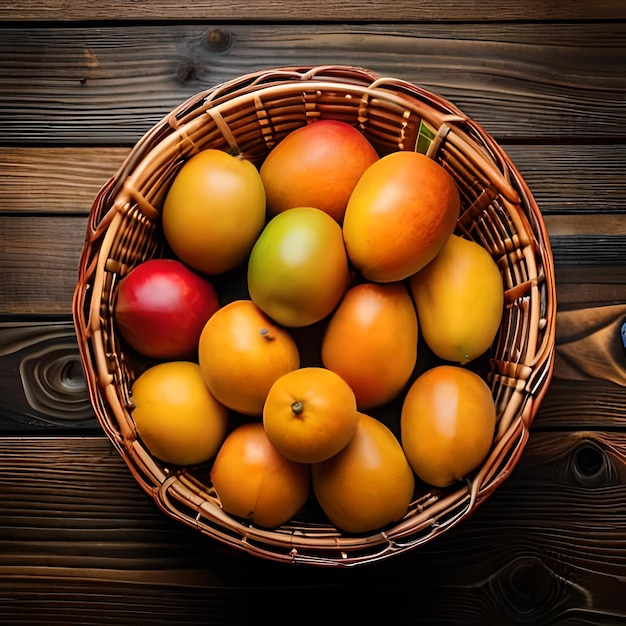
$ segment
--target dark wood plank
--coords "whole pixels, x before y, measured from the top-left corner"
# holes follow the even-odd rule
[[[557,265],[555,269],[558,308],[563,311],[588,307],[616,304],[623,304],[626,300],[626,267],[622,265],[601,266],[573,265]]]
[[[547,146],[540,144],[519,144],[503,143],[503,147],[511,158],[528,184],[549,226],[550,232],[555,235],[592,234],[599,219],[599,232],[625,234],[626,181],[622,173],[626,167],[626,149],[623,143],[591,145],[580,144]],[[87,214],[99,189],[118,169],[129,152],[129,148],[101,147],[25,148],[0,146],[0,176],[3,192],[0,196],[0,213],[52,213]],[[590,214],[588,218],[566,217],[570,215]]]
[[[0,216],[0,234],[2,241],[0,248],[0,266],[3,270],[0,274],[0,315],[43,314],[67,313],[71,311],[71,302],[78,275],[78,262],[85,238],[87,219],[83,217],[73,217],[33,216],[20,218]]]
[[[547,145],[540,143],[519,145],[503,142],[502,146],[515,164],[529,186],[541,211],[546,215],[559,215],[558,221],[563,221],[561,216],[567,214],[595,214],[586,221],[587,229],[592,225],[596,215],[619,214],[614,223],[619,232],[623,232],[626,212],[626,182],[622,174],[625,168],[626,148],[623,142],[614,144],[599,144]],[[554,218],[549,227],[554,234],[566,233]]]
[[[626,387],[620,384],[599,380],[587,380],[582,385],[580,380],[563,378],[566,366],[559,364],[533,423],[533,430],[567,429],[625,428],[624,409],[626,405]]]
[[[574,235],[568,236],[556,235],[550,238],[553,255],[556,263],[563,265],[578,265],[581,258],[592,264],[610,264],[614,263],[622,265],[626,264],[626,236],[609,233],[600,233],[592,235]]]
[[[581,0],[573,0],[566,4],[532,0],[521,5],[514,0],[484,0],[479,3],[469,0],[398,0],[383,8],[378,4],[341,0],[331,3],[314,0],[295,2],[288,0],[258,3],[189,0],[183,4],[170,0],[142,3],[116,3],[109,0],[95,4],[82,0],[71,2],[63,0],[32,0],[27,3],[3,5],[0,9],[0,20],[139,20],[203,20],[209,18],[216,21],[221,20],[291,21],[298,20],[372,20],[377,22],[389,20],[484,21],[517,20],[570,20],[621,19],[626,17],[623,4],[618,0],[600,0],[592,4]]]
[[[59,213],[88,215],[93,201],[99,190],[104,184],[118,169],[129,152],[128,148],[22,148],[0,148],[0,178],[2,182],[2,194],[0,194],[0,212],[26,214]]]
[[[0,322],[0,417],[0,431],[6,433],[97,432],[101,431],[90,402],[72,320],[67,318],[43,321],[38,318],[23,322],[13,321]]]
[[[78,434],[101,432],[89,399],[72,322],[68,317],[46,321],[42,316],[29,320],[0,322],[0,433],[33,434],[49,433]],[[558,313],[555,364],[553,378],[533,423],[533,430],[625,429],[624,410],[626,403],[626,365],[619,339],[619,327],[626,318],[626,304]]]
[[[2,616],[13,624],[40,622],[52,625],[92,622],[115,604],[117,623],[152,624],[249,623],[255,617],[306,609],[307,615],[321,618],[331,603],[339,602],[339,613],[354,619],[392,614],[411,623],[417,614],[427,624],[554,623],[573,616],[590,615],[592,620],[626,619],[622,598],[626,588],[622,574],[626,561],[624,501],[626,497],[625,434],[586,433],[582,434],[534,433],[514,473],[467,522],[417,550],[351,572],[279,565],[247,557],[168,519],[135,484],[120,457],[105,438],[41,439],[0,438],[0,575]]]
[[[564,135],[583,141],[626,137],[626,78],[623,69],[626,58],[626,21],[504,24],[495,32],[489,23],[408,23],[404,21],[390,24],[252,24],[199,25],[169,24],[165,25],[87,28],[3,28],[0,40],[0,121],[3,145],[84,144],[130,145],[184,99],[202,90],[245,73],[275,66],[341,64],[365,66],[383,75],[401,78],[421,85],[451,100],[499,139],[535,139],[537,143],[552,142]],[[544,43],[550,43],[551,54],[545,54]]]
[[[71,301],[78,276],[78,261],[85,237],[87,219],[83,217],[48,216],[15,218],[0,215],[0,229],[3,245],[0,249],[0,267],[4,268],[0,276],[0,315],[51,314],[66,314],[70,311]],[[625,300],[626,286],[622,280],[626,263],[626,235],[606,232],[581,235],[574,232],[567,236],[559,235],[551,239],[557,273],[561,276],[570,264],[575,267],[574,280],[561,286],[557,282],[557,300],[563,291],[565,301],[606,303]],[[588,274],[588,279],[576,278],[580,271]],[[602,220],[598,218],[598,229],[602,229]],[[581,268],[579,263],[582,257],[586,263]],[[607,225],[613,222],[609,219]]]
[[[126,148],[1,148],[0,153],[0,173],[6,193],[0,194],[0,225],[3,245],[0,249],[0,263],[4,270],[0,277],[0,314],[67,314],[77,276],[78,259],[84,241],[86,218],[98,189],[117,169],[128,152]],[[508,148],[543,210],[556,264],[559,305],[568,307],[596,301],[601,304],[626,300],[624,269],[626,262],[626,196],[623,176],[617,176],[611,164],[623,167],[626,153],[621,146],[556,146],[535,156],[537,146],[508,146]],[[567,170],[577,162],[572,176]],[[577,265],[582,257],[586,267]],[[46,268],[45,281],[42,277],[42,268]]]

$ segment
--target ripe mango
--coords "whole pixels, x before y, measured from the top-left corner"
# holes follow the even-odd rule
[[[413,497],[415,480],[412,470],[400,444],[392,432],[385,424],[364,413],[358,413],[356,430],[351,440],[343,450],[326,461],[311,465],[312,484],[317,500],[331,522],[337,527],[349,533],[372,532],[402,518],[406,513]]]
[[[392,400],[399,395],[411,376],[417,360],[418,324],[411,296],[403,282],[381,284],[366,282],[349,288],[329,322],[322,341],[321,356],[324,366],[340,375],[353,389],[360,410],[374,408]]]
[[[383,283],[403,280],[424,267],[436,256],[455,227],[460,211],[460,198],[457,186],[450,173],[441,165],[423,154],[409,151],[397,151],[382,157],[367,168],[357,183],[351,195],[346,209],[342,228],[348,256],[352,265],[368,280]]]
[[[268,215],[272,217],[291,208],[303,206],[315,207],[333,217],[338,223],[342,222],[348,200],[353,189],[363,172],[378,159],[378,154],[363,134],[356,128],[346,122],[330,119],[322,119],[293,130],[278,143],[267,156],[260,169],[260,175],[266,191]]]
[[[502,279],[498,266],[487,250],[477,243],[453,234],[432,262],[409,278],[409,285],[415,304],[424,341],[437,356],[448,361],[465,364],[482,355],[492,344],[499,328],[503,314],[504,292]]]

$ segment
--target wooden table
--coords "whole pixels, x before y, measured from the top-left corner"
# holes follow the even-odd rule
[[[0,553],[0,622],[8,624],[244,624],[266,617],[276,622],[359,620],[432,624],[626,624],[626,355],[618,334],[626,315],[626,5],[620,0],[554,2],[550,0],[397,0],[393,2],[216,2],[209,0],[135,2],[37,0],[0,6]],[[467,522],[424,547],[377,564],[344,571],[274,564],[233,552],[164,516],[140,489],[101,430],[88,401],[71,318],[71,300],[92,199],[142,134],[184,99],[215,84],[267,66],[339,64],[358,65],[420,84],[452,101],[486,128],[510,155],[529,184],[544,215],[555,259],[558,303],[556,368],[520,463],[498,491]]]

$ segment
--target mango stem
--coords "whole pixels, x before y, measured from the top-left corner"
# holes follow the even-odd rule
[[[273,340],[274,338],[273,334],[271,333],[270,329],[264,327],[259,330],[262,337],[269,341]]]

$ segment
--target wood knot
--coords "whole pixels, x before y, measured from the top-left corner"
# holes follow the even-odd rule
[[[24,395],[30,408],[28,413],[50,424],[60,425],[92,418],[92,411],[82,365],[74,347],[69,342],[57,341],[52,345],[41,348],[38,344],[29,347],[30,353],[24,356],[20,364],[20,369]]]
[[[229,31],[219,28],[213,28],[206,33],[204,40],[207,47],[211,50],[218,52],[222,52],[231,47],[233,40],[233,36]]]
[[[179,82],[184,83],[195,81],[198,77],[198,66],[193,61],[179,67],[176,73],[176,77]]]
[[[570,468],[573,480],[580,486],[586,488],[601,488],[614,484],[617,478],[615,469],[606,453],[597,445],[591,441],[583,441],[573,453],[571,459]]]
[[[512,559],[497,572],[489,582],[488,587],[492,598],[500,613],[510,619],[505,623],[545,623],[545,618],[557,606],[563,603],[572,592],[563,578],[555,573],[542,561],[534,557],[518,557]]]

